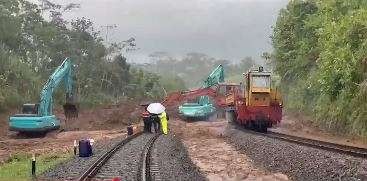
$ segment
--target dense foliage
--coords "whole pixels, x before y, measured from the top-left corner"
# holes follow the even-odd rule
[[[288,108],[308,113],[313,116],[319,125],[332,129],[360,135],[367,136],[367,14],[367,1],[363,0],[294,0],[289,2],[288,6],[280,12],[272,37],[274,49],[273,58],[276,72],[282,77],[283,92],[286,98]]]
[[[142,99],[147,98],[153,99],[165,95],[158,75],[150,73],[131,67],[120,53],[122,48],[127,47],[118,44],[106,47],[98,32],[93,29],[93,23],[85,18],[79,18],[70,22],[66,21],[62,15],[79,6],[75,4],[62,6],[43,0],[43,7],[38,6],[25,0],[0,1],[0,110],[18,106],[26,102],[38,102],[39,94],[43,84],[55,69],[67,57],[71,57],[74,63],[77,82],[76,88],[79,94],[79,99],[82,105],[95,105],[130,98]],[[64,100],[64,91],[60,90],[55,93],[56,100],[60,103]],[[166,83],[165,86],[175,89],[176,87]],[[46,21],[43,17],[48,17]]]

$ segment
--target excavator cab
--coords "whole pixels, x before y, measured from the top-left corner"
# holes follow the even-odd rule
[[[263,67],[259,67],[259,69],[257,70],[251,70],[246,76],[245,91],[246,105],[249,106],[270,106],[271,98],[271,73],[263,70]]]
[[[36,115],[38,114],[38,110],[39,104],[23,104],[21,112],[23,113],[21,114],[28,114],[32,115],[30,114]]]
[[[225,99],[220,101],[220,106],[225,107],[235,106],[234,105],[235,101],[235,97],[238,96],[239,96],[240,84],[231,83],[227,83],[225,84],[219,84],[220,89],[219,92],[222,96],[217,96],[220,97],[224,97],[222,98]]]

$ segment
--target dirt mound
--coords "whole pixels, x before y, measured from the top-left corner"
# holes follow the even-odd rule
[[[113,105],[95,108],[86,110],[84,109],[80,110],[78,118],[69,120],[66,121],[65,117],[63,114],[62,110],[57,110],[56,113],[57,117],[59,117],[62,123],[62,127],[68,130],[98,130],[119,129],[123,128],[127,125],[139,122],[140,121],[139,117],[141,109],[138,103],[131,101],[127,101],[117,105]]]
[[[0,164],[8,159],[11,155],[16,154],[25,154],[34,153],[38,154],[51,153],[63,153],[72,152],[74,140],[86,139],[91,138],[98,142],[104,142],[111,139],[124,135],[126,132],[122,131],[100,130],[102,131],[72,131],[58,133],[58,132],[49,133],[53,135],[48,135],[44,137],[36,138],[13,139],[11,138],[1,141],[0,142]]]
[[[16,113],[16,110],[11,110],[13,111],[9,111],[9,113],[1,113],[0,116],[0,140],[1,140],[5,137],[7,137],[9,127],[8,129],[8,123],[9,115],[14,115],[12,114]]]
[[[48,152],[69,152],[72,147],[74,140],[78,140],[84,138],[92,138],[96,140],[107,140],[121,135],[126,130],[126,126],[140,121],[139,117],[141,108],[137,103],[131,101],[127,101],[117,105],[107,106],[90,109],[84,109],[80,110],[78,118],[72,119],[65,122],[65,117],[62,109],[55,110],[55,114],[61,121],[61,130],[50,132],[43,136],[41,135],[35,137],[25,136],[8,131],[8,117],[16,112],[0,115],[0,163],[8,158],[10,154],[22,152],[24,153],[33,152],[41,153]]]
[[[117,105],[103,106],[91,109],[84,109],[80,110],[78,118],[71,119],[66,121],[66,119],[61,108],[54,111],[56,116],[60,119],[61,123],[61,128],[68,131],[75,130],[73,131],[80,130],[87,131],[100,130],[119,129],[123,128],[127,125],[139,122],[140,121],[139,117],[141,108],[137,102],[131,101],[126,101]],[[8,120],[9,116],[17,113],[17,110],[14,110],[7,113],[0,114],[0,140],[8,139],[9,134],[8,127]]]

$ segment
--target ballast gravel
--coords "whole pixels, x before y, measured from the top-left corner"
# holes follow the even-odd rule
[[[255,134],[246,132],[237,126],[239,125],[229,124],[226,131],[227,140],[252,159],[257,165],[274,172],[280,172],[289,176],[293,180],[307,181],[326,180],[343,180],[348,181],[367,180],[367,159],[359,158],[319,149],[300,145]]]
[[[125,139],[126,136],[121,136],[123,137],[118,137],[105,142],[98,142],[93,145],[93,155],[90,157],[81,157],[75,156],[51,169],[42,174],[39,178],[39,180],[75,180],[101,156],[109,149],[111,148],[118,143],[121,139]]]
[[[200,172],[198,168],[192,162],[188,154],[186,149],[179,139],[174,136],[169,134],[170,135],[161,135],[155,142],[151,154],[151,171],[153,180],[205,180],[205,178]],[[97,174],[95,179],[110,179],[114,177],[118,177],[122,180],[138,180],[138,172],[140,167],[141,153],[149,139],[153,137],[153,134],[144,134],[127,143],[111,157]],[[40,178],[42,180],[75,180],[104,153],[110,148],[124,138],[117,138],[108,142],[96,144],[94,148],[94,154],[92,157],[86,158],[75,157],[66,162],[60,164],[53,169],[43,174]]]
[[[98,179],[110,179],[116,177],[120,178],[120,180],[137,180],[140,178],[139,171],[141,164],[141,155],[147,142],[155,135],[152,134],[144,134],[127,143],[120,149],[108,160],[97,174],[95,178]]]
[[[175,136],[170,134],[168,135],[163,135],[158,138],[154,144],[151,156],[151,166],[152,180],[165,180],[169,181],[176,180],[199,181],[206,180],[205,176],[200,172],[198,167],[192,162],[188,154],[188,152],[181,141]]]

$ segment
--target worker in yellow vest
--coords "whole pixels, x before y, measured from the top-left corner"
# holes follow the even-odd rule
[[[168,122],[169,118],[167,114],[165,113],[167,112],[164,112],[159,115],[160,120],[161,128],[162,133],[166,135],[168,134]]]

